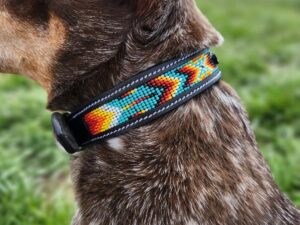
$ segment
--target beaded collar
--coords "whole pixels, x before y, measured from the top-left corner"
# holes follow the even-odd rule
[[[66,151],[71,154],[81,151],[87,146],[122,134],[131,129],[139,127],[167,113],[183,104],[219,81],[221,77],[221,73],[218,68],[218,61],[216,56],[211,53],[209,49],[205,49],[169,61],[140,73],[103,94],[90,104],[71,114],[66,114],[54,113],[52,116],[52,122],[56,138]]]

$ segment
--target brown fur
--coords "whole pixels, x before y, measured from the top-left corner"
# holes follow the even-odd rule
[[[235,92],[224,81],[169,114],[148,125],[130,131],[124,135],[110,140],[103,144],[96,145],[73,157],[71,168],[79,208],[73,222],[74,225],[121,225],[125,224],[148,225],[209,225],[288,224],[295,225],[300,224],[300,214],[290,202],[279,190],[258,148],[243,107]],[[0,69],[4,72],[21,72],[37,81],[49,91],[49,109],[71,111],[83,105],[104,91],[133,75],[163,61],[196,49],[215,46],[223,39],[196,7],[193,0],[117,0],[113,1],[97,0],[80,1],[56,0],[26,0],[22,8],[10,6],[18,0],[8,1],[0,0],[0,22],[5,25],[0,27]],[[22,39],[22,51],[15,47],[14,42]],[[19,63],[21,59],[25,60],[27,64]]]
[[[4,58],[0,57],[0,59],[5,61],[1,65],[3,71],[7,72],[25,74],[36,81],[49,92],[50,90],[53,77],[52,64],[57,53],[63,46],[65,38],[65,31],[64,26],[57,16],[53,15],[49,15],[49,20],[47,26],[48,27],[36,26],[28,21],[17,20],[13,15],[3,10],[0,14],[0,25],[1,23],[0,32],[1,33],[0,40],[1,53]]]

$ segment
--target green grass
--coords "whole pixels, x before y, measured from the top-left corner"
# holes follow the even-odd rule
[[[0,84],[0,101],[2,105],[0,109],[0,188],[0,225],[13,225],[22,224],[39,225],[43,224],[47,225],[60,224],[69,224],[74,209],[73,202],[73,198],[68,179],[68,158],[57,150],[53,140],[49,120],[50,114],[44,110],[46,97],[42,90],[31,83],[19,77],[1,77]]]
[[[224,46],[215,50],[218,54],[224,74],[224,79],[231,84],[239,93],[248,110],[260,147],[270,166],[275,179],[283,191],[300,207],[300,78],[300,13],[300,0],[225,0],[199,0],[202,9],[212,22],[224,36],[226,41]],[[45,106],[46,96],[42,90],[31,82],[20,77],[6,76],[1,76],[0,83],[0,225],[15,225],[22,224],[39,225],[68,224],[74,211],[74,198],[70,186],[68,166],[68,157],[57,150],[53,140],[49,120],[50,114],[44,110]]]

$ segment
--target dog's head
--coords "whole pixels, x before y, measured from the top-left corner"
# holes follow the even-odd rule
[[[22,74],[33,79],[46,89],[50,95],[54,93],[63,92],[67,85],[74,84],[79,80],[83,80],[88,72],[99,69],[103,65],[112,60],[119,61],[126,55],[130,57],[139,52],[158,52],[169,46],[179,48],[185,39],[194,39],[196,47],[203,47],[215,45],[220,42],[220,36],[201,13],[197,9],[193,0],[92,0],[0,0],[0,72]],[[182,46],[181,50],[188,50],[187,47]],[[166,40],[172,40],[170,44],[166,44]],[[149,58],[149,55],[144,55],[143,58]],[[135,55],[135,59],[143,56]],[[117,56],[118,52],[123,53]],[[105,78],[105,74],[100,80]]]

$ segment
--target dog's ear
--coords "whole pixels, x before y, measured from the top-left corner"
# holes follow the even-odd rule
[[[135,0],[136,6],[137,22],[139,25],[139,29],[136,33],[140,36],[140,40],[148,41],[158,36],[162,36],[184,30],[188,32],[187,35],[193,36],[194,39],[199,41],[206,47],[216,46],[222,44],[223,38],[217,30],[213,27],[204,14],[200,11],[195,2],[195,0]]]

